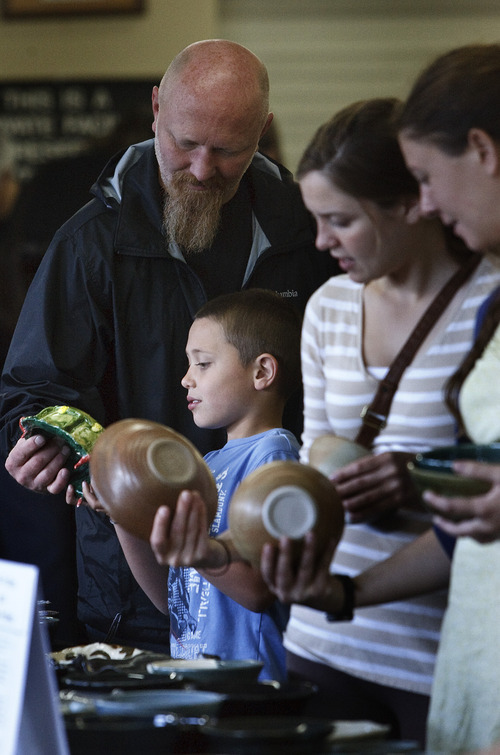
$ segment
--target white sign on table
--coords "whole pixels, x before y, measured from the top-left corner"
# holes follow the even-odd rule
[[[5,755],[68,755],[69,751],[62,717],[59,706],[58,691],[55,675],[46,659],[50,649],[46,627],[39,623],[37,602],[40,598],[38,568],[32,565],[16,563],[0,559],[0,754]]]

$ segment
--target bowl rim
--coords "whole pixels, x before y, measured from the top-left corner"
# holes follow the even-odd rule
[[[452,471],[452,464],[456,461],[479,461],[485,463],[500,463],[500,441],[488,444],[462,443],[437,447],[425,452],[420,452],[416,453],[414,459],[410,460],[409,464],[413,464],[414,468],[429,471],[437,471],[438,469],[443,472]],[[481,458],[481,454],[487,455],[488,452],[494,453],[498,452],[498,459]],[[446,454],[452,454],[455,452],[454,456],[446,457]]]

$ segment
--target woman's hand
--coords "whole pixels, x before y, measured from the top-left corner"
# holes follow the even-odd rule
[[[281,538],[278,547],[268,542],[264,545],[261,558],[261,572],[264,580],[271,592],[275,594],[281,602],[288,604],[297,603],[316,608],[321,608],[331,590],[330,586],[331,580],[329,569],[338,541],[337,539],[332,540],[323,554],[318,554],[314,533],[310,532],[305,535],[299,563],[293,556],[293,544],[291,540],[285,537]],[[342,591],[339,589],[339,608],[342,602]]]
[[[414,455],[398,452],[386,452],[378,455],[367,455],[341,468],[331,478],[341,498],[348,522],[357,523],[377,518],[399,508],[418,505],[419,496],[407,469],[407,463]]]
[[[465,476],[490,481],[493,485],[487,493],[471,497],[450,497],[440,496],[427,490],[423,497],[425,501],[437,514],[434,518],[434,523],[451,535],[456,537],[469,536],[481,543],[491,542],[500,537],[500,464],[491,464],[468,461],[458,461],[453,464],[453,468],[456,473]]]

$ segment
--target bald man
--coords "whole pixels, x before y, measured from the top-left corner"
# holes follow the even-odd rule
[[[227,40],[207,40],[191,44],[173,60],[152,96],[154,140],[136,144],[111,160],[92,188],[94,198],[59,229],[49,247],[27,297],[2,376],[0,404],[2,418],[1,441],[7,469],[18,483],[32,490],[58,494],[68,486],[67,449],[38,435],[19,440],[18,419],[52,405],[69,404],[87,412],[104,425],[130,416],[162,422],[187,436],[204,453],[224,442],[217,432],[194,426],[181,382],[186,367],[185,346],[193,315],[209,297],[250,287],[270,288],[289,298],[302,312],[311,293],[337,270],[331,257],[316,251],[314,228],[290,173],[257,152],[258,142],[270,124],[268,75],[262,62],[248,49]],[[132,578],[111,523],[105,515],[83,505],[76,510],[79,617],[86,627],[89,641],[105,640],[169,652],[167,618],[156,610]],[[287,426],[299,435],[301,427],[301,405],[299,400],[289,408]]]

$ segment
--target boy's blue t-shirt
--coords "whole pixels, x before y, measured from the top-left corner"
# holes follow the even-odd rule
[[[170,618],[170,649],[173,658],[195,659],[202,653],[219,656],[222,660],[261,660],[264,664],[259,679],[284,680],[286,675],[282,635],[288,621],[289,609],[277,601],[266,611],[259,613],[248,610],[220,591],[204,578],[193,568],[170,568],[168,582],[168,598]],[[251,472],[265,463],[278,460],[298,461],[299,445],[293,434],[286,430],[278,428],[247,438],[229,441],[222,449],[208,453],[204,459],[214,475],[218,492],[218,509],[210,528],[211,537],[224,532],[228,527],[229,502],[238,484]]]

